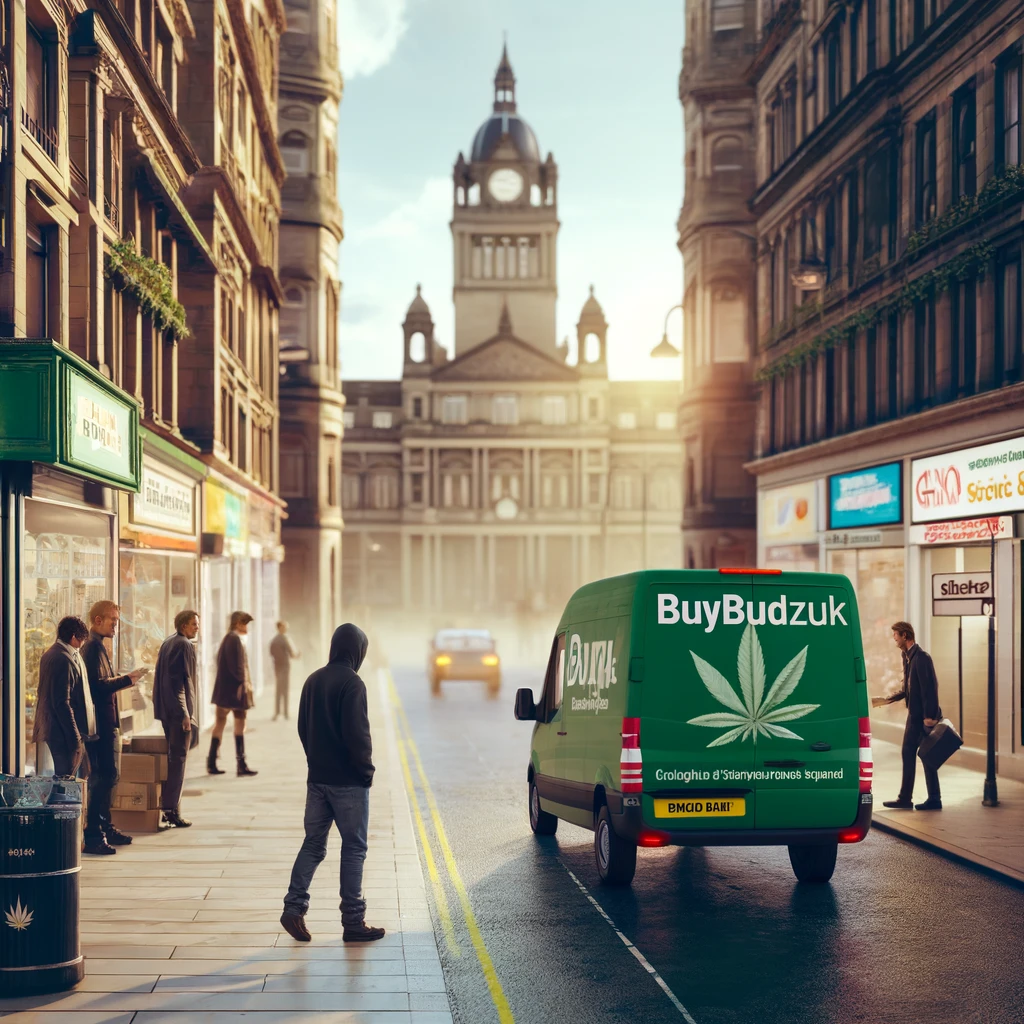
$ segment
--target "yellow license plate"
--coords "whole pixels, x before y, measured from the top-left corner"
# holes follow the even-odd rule
[[[655,814],[658,818],[722,817],[745,816],[745,798],[731,798],[677,798],[669,799],[659,798],[654,800]]]

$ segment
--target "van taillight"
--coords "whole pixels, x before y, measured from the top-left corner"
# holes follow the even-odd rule
[[[623,793],[641,793],[643,788],[642,777],[642,756],[640,748],[640,718],[622,718],[622,745],[620,756],[621,789]]]
[[[871,748],[871,733],[870,720],[867,716],[859,719],[859,793],[870,793],[872,789],[873,767],[873,760]]]
[[[739,567],[723,567],[718,569],[719,574],[744,575],[779,575],[783,571],[779,569],[774,569]]]

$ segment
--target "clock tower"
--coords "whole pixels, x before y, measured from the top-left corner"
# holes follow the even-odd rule
[[[493,112],[475,134],[468,162],[461,151],[454,167],[454,209],[451,223],[454,263],[455,347],[456,357],[493,336],[505,306],[518,337],[558,359],[555,312],[557,294],[556,247],[559,224],[557,214],[557,167],[550,152],[542,162],[535,133],[518,114],[515,93],[516,80],[505,48],[495,76]]]

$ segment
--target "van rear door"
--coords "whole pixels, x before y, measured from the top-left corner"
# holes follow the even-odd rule
[[[755,743],[757,775],[757,828],[769,829],[845,827],[851,824],[857,816],[859,795],[859,757],[858,688],[864,673],[856,671],[855,658],[859,656],[859,623],[854,598],[841,577],[797,575],[792,583],[783,576],[753,576],[752,616],[765,667],[764,695]]]
[[[734,620],[754,594],[749,578],[727,578],[713,572],[692,572],[683,583],[651,583],[646,598],[643,677],[639,687],[641,715],[639,742],[643,758],[643,818],[650,827],[684,831],[721,831],[753,829],[756,819],[756,792],[751,779],[755,761],[755,745],[748,723],[752,665],[749,648],[743,645],[743,626]]]

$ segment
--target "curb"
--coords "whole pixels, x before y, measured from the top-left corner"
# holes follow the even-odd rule
[[[918,834],[906,831],[892,824],[873,818],[872,828],[906,841],[922,848],[927,849],[951,860],[1015,887],[1024,889],[1024,876],[989,862],[973,858],[937,840],[927,838]]]

